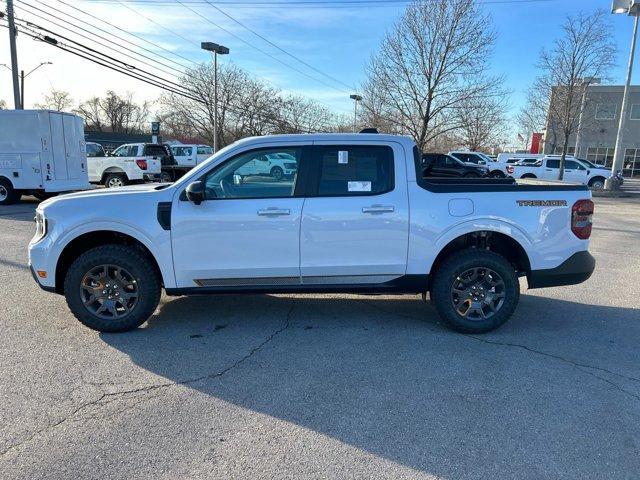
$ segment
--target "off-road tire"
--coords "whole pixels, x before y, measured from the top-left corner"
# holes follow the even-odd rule
[[[72,264],[67,271],[64,282],[64,293],[68,306],[76,318],[87,327],[102,332],[122,332],[134,329],[143,324],[154,312],[159,302],[161,293],[161,281],[158,273],[147,256],[136,248],[123,245],[110,244],[93,248],[80,255]],[[81,295],[81,283],[83,278],[91,269],[103,264],[120,266],[130,273],[136,281],[138,290],[138,298],[137,302],[130,312],[121,318],[117,319],[103,319],[93,314],[83,303]]]
[[[21,194],[15,190],[11,182],[4,178],[0,178],[0,187],[2,194],[0,198],[0,205],[8,205],[13,204],[20,200]]]
[[[511,317],[518,303],[520,292],[518,277],[514,268],[502,255],[489,251],[472,248],[453,253],[440,264],[434,274],[431,289],[431,299],[441,317],[450,328],[459,332],[476,334],[489,332],[501,326]],[[451,289],[458,276],[464,272],[475,267],[482,267],[491,269],[500,275],[504,282],[505,297],[502,305],[492,317],[482,320],[470,320],[462,316],[454,307],[451,295]]]

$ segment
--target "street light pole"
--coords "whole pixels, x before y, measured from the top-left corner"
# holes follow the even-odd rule
[[[51,65],[53,62],[41,62],[40,64],[27,73],[25,75],[24,70],[20,70],[20,108],[24,110],[24,97],[25,99],[24,91],[25,85],[24,81],[27,76],[34,72],[39,68],[45,65]]]
[[[353,129],[353,133],[357,132],[356,131],[357,125],[357,108],[358,102],[362,100],[362,96],[356,94],[352,94],[351,93],[350,98],[354,100],[354,116]]]
[[[218,106],[217,93],[218,89],[217,72],[217,55],[229,54],[230,50],[226,47],[212,42],[201,42],[201,48],[212,53],[214,61],[214,138],[213,136],[214,143],[213,148],[214,154],[218,149]]]
[[[614,157],[611,172],[611,176],[605,182],[605,189],[610,190],[619,188],[619,184],[614,179],[617,172],[622,170],[624,157],[624,148],[622,144],[622,139],[626,122],[628,103],[629,90],[633,67],[635,50],[638,27],[638,21],[640,13],[640,0],[614,0],[612,6],[612,13],[625,13],[635,17],[627,73],[622,102],[614,152]]]
[[[21,109],[19,80],[18,75],[18,64],[17,57],[16,38],[17,32],[15,24],[13,0],[7,0],[7,9],[10,50],[11,63],[12,77],[13,83],[14,105],[15,109]]]

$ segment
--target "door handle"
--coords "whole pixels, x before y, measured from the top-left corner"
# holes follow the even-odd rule
[[[273,207],[270,207],[266,209],[261,209],[257,211],[257,214],[261,216],[275,216],[290,215],[290,209],[281,209]]]
[[[394,212],[395,208],[394,206],[373,205],[368,207],[363,207],[362,210],[363,213],[387,213]]]

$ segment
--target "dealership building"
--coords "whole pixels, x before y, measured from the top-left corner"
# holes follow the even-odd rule
[[[588,86],[582,98],[580,128],[570,135],[568,153],[611,167],[613,159],[617,133],[620,117],[624,86],[620,85],[606,85],[594,84]],[[623,172],[625,176],[631,176],[640,177],[640,86],[630,86],[626,123],[622,138],[622,145],[624,152]],[[543,154],[560,154],[562,147],[562,137],[554,132],[553,119],[548,117],[544,135]],[[552,100],[554,95],[552,91]]]

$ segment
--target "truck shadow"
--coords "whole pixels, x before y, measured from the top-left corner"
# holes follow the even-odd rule
[[[640,339],[639,310],[583,304],[523,294],[517,313],[505,327],[489,335],[469,336],[454,333],[440,325],[434,309],[413,296],[382,299],[374,296],[248,296],[186,297],[165,301],[145,328],[126,334],[100,334],[103,341],[129,356],[139,366],[162,377],[251,411],[300,426],[412,469],[446,478],[496,478],[523,478],[533,474],[537,465],[554,464],[556,469],[583,477],[593,473],[582,460],[588,452],[599,451],[599,464],[632,462],[634,419],[625,428],[620,426],[640,405],[639,363],[635,350]],[[607,432],[608,449],[600,449],[603,424],[616,423],[617,433]]]
[[[34,222],[33,220],[37,206],[40,202],[34,197],[26,196],[19,202],[12,205],[6,205],[0,206],[0,220],[5,219],[9,220],[26,221]]]

